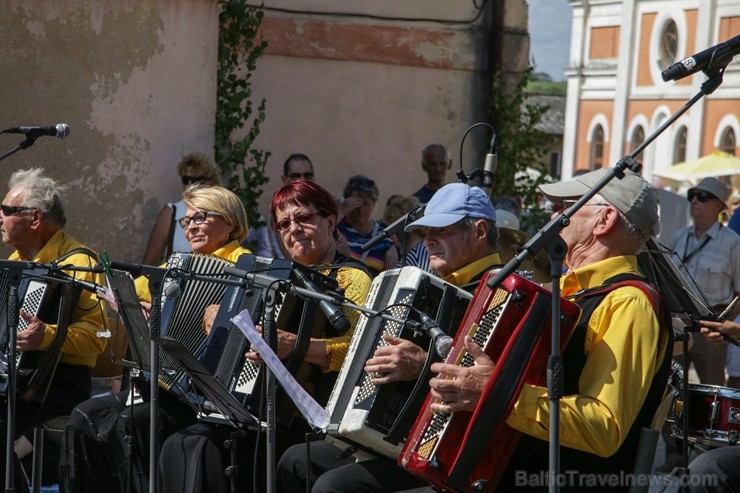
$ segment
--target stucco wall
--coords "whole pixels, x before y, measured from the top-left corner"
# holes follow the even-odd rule
[[[272,192],[278,187],[283,162],[289,154],[300,151],[312,157],[319,182],[337,196],[350,176],[363,173],[377,181],[381,194],[373,215],[379,218],[388,195],[414,193],[427,178],[420,166],[422,148],[435,142],[447,145],[453,156],[453,169],[448,175],[448,181],[456,181],[454,172],[458,169],[460,141],[468,126],[487,119],[491,60],[499,49],[505,70],[521,72],[526,67],[529,47],[526,31],[526,2],[518,0],[507,2],[502,22],[507,26],[501,33],[490,32],[490,4],[481,13],[468,1],[431,2],[383,0],[372,2],[313,1],[301,3],[277,0],[267,1],[263,33],[269,47],[254,76],[254,94],[267,99],[267,117],[256,145],[273,153],[266,170],[270,179],[260,203],[264,214]],[[465,170],[481,167],[489,136],[482,126],[467,137],[463,153]],[[494,40],[505,39],[500,46]]]
[[[35,145],[0,164],[0,188],[2,195],[12,170],[40,165],[68,186],[69,232],[98,250],[107,250],[113,259],[134,262],[140,261],[151,226],[163,203],[177,199],[181,191],[174,169],[181,156],[195,149],[213,153],[218,21],[217,0],[36,0],[6,0],[0,3],[0,80],[0,127],[68,123],[72,132],[65,141],[42,136]],[[461,136],[470,125],[487,119],[490,70],[495,65],[512,78],[526,68],[529,50],[526,0],[472,3],[466,0],[443,2],[381,0],[369,2],[267,0],[263,35],[270,45],[254,75],[254,99],[267,98],[267,116],[256,146],[271,152],[261,206],[262,212],[279,182],[282,163],[291,152],[305,152],[314,159],[319,182],[338,195],[350,175],[362,172],[378,180],[382,194],[374,215],[379,216],[390,193],[412,194],[427,179],[419,164],[422,147],[436,141],[449,146],[454,162],[448,181],[455,181]],[[490,135],[482,127],[468,136],[464,149],[465,171],[481,166]],[[2,135],[0,150],[8,150],[20,140],[19,136]]]
[[[164,201],[177,199],[181,188],[174,168],[182,155],[194,149],[212,153],[218,17],[216,0],[188,1],[169,0],[63,1],[39,1],[5,0],[0,3],[0,89],[0,127],[66,123],[72,128],[69,137],[61,141],[52,137],[40,137],[32,147],[13,155],[0,164],[0,189],[5,196],[7,179],[15,169],[44,166],[50,175],[70,187],[66,193],[69,222],[66,230],[95,249],[108,251],[113,259],[140,261],[152,222]],[[0,151],[6,152],[22,140],[19,135],[0,135]]]

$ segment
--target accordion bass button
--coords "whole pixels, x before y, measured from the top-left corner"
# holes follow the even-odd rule
[[[487,480],[478,480],[474,482],[473,482],[470,487],[472,491],[483,491],[486,489],[488,482]]]

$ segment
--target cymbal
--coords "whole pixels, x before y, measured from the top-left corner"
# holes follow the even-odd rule
[[[518,254],[522,246],[530,239],[530,235],[522,231],[504,227],[498,227],[500,249],[499,254],[501,258],[502,262],[506,263]],[[534,255],[528,256],[521,264],[517,270],[532,272],[532,280],[539,283],[546,283],[552,280],[550,269],[550,262],[549,255],[543,249]]]

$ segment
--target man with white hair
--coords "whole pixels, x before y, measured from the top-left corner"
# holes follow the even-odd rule
[[[570,223],[560,234],[568,247],[564,261],[569,271],[561,280],[561,295],[576,302],[582,309],[581,318],[563,353],[564,377],[563,396],[560,402],[560,472],[577,472],[557,478],[561,491],[579,491],[599,478],[616,487],[608,491],[628,491],[629,483],[622,478],[632,473],[641,428],[649,425],[662,396],[670,366],[672,331],[656,292],[638,272],[636,255],[644,249],[647,239],[659,232],[657,201],[648,183],[636,173],[626,172],[622,179],[614,178],[571,217]],[[496,491],[512,491],[522,478],[548,478],[549,403],[548,388],[525,384],[505,423],[523,434]],[[475,410],[494,363],[467,337],[466,347],[477,363],[469,368],[439,362],[432,365],[432,371],[453,378],[432,378],[432,394],[438,401],[431,409],[445,413]],[[540,186],[549,200],[566,210],[596,185],[611,170],[602,169],[580,176],[577,180]],[[535,490],[547,490],[549,482],[528,483]],[[624,280],[634,281],[637,285],[617,284]]]

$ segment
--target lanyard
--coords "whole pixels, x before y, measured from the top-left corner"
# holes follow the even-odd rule
[[[689,239],[691,232],[688,232],[685,242],[684,256],[681,263],[686,264],[690,258],[691,258],[697,253],[710,241],[712,237],[707,234],[705,237],[703,242],[691,252],[687,254]]]

